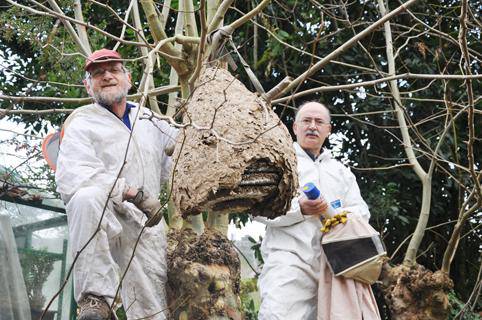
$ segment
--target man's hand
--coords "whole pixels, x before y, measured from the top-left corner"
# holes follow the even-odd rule
[[[157,225],[161,221],[162,217],[162,206],[158,199],[153,197],[145,191],[141,189],[137,189],[134,196],[133,188],[129,188],[125,193],[124,197],[127,201],[131,202],[147,216],[148,220],[146,222],[145,227],[151,227]]]
[[[303,215],[309,215],[322,216],[326,210],[327,210],[328,206],[327,202],[323,199],[321,197],[314,200],[310,200],[303,196],[299,199],[299,203],[301,211]]]
[[[130,201],[128,202],[133,202],[134,198],[135,198],[139,191],[139,189],[133,187],[129,187],[128,189],[124,191],[123,196],[123,200]]]

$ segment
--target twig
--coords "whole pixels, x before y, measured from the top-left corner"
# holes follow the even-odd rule
[[[66,28],[68,32],[81,51],[87,57],[91,52],[90,46],[87,39],[86,35],[81,32],[80,37],[69,22],[61,16],[66,17],[64,13],[58,5],[55,0],[47,0],[54,10],[54,11],[60,15],[59,18],[62,22]],[[79,13],[76,6],[81,4],[74,3],[74,12],[77,17]],[[49,9],[45,5],[44,8]],[[78,27],[82,29],[82,26]],[[80,12],[80,17],[82,17],[81,14]],[[33,2],[37,4],[36,2],[32,1]],[[83,20],[78,20],[81,21]]]
[[[248,21],[254,16],[258,14],[261,11],[268,5],[271,0],[263,0],[258,6],[254,8],[250,11],[237,20],[230,24],[229,26],[235,30]]]
[[[209,34],[219,27],[219,26],[223,20],[224,17],[231,4],[235,1],[233,0],[224,0],[219,6],[207,29],[207,34]]]
[[[66,20],[92,29],[106,36],[115,40],[120,41],[125,44],[129,44],[139,46],[151,46],[148,44],[131,41],[124,40],[117,37],[95,26],[89,24],[61,14],[44,6],[37,2],[30,0],[46,10],[48,11],[40,11],[18,3],[12,0],[5,0],[14,6],[18,7],[32,13],[43,16],[48,16]],[[84,52],[81,52],[86,58],[88,54]]]
[[[400,164],[388,166],[380,167],[372,167],[362,168],[354,166],[350,166],[351,169],[361,171],[372,171],[385,170],[389,170],[402,167],[412,167],[412,164],[406,163],[402,164]]]
[[[191,90],[194,86],[194,83],[197,79],[201,70],[206,44],[207,29],[206,22],[205,1],[201,0],[200,8],[199,10],[200,20],[201,38],[197,53],[196,65],[194,71],[189,79],[188,83]]]
[[[413,233],[412,233],[403,240],[394,251],[390,257],[390,260],[394,260],[393,259],[399,250],[400,250],[404,243],[408,241],[413,235]],[[444,222],[437,225],[425,228],[425,231],[431,230],[432,229],[437,228],[444,225],[454,223],[456,222],[456,220],[452,220],[450,221]]]
[[[472,84],[470,79],[466,79],[466,83],[468,103],[468,125],[469,137],[467,145],[467,151],[468,165],[472,179],[474,183],[474,189],[472,193],[476,199],[476,208],[480,208],[482,201],[482,193],[479,178],[475,170],[473,148],[475,138],[474,135],[474,101]],[[442,265],[442,270],[448,273],[450,272],[450,267],[459,243],[461,231],[465,222],[469,217],[471,213],[476,212],[472,207],[464,213],[465,208],[468,204],[469,199],[466,199],[460,208],[459,219],[451,235],[451,237],[444,254]],[[467,0],[462,0],[461,5],[461,13],[459,18],[460,22],[459,39],[460,48],[464,62],[464,66],[465,72],[469,75],[471,74],[470,65],[470,58],[468,53],[466,36],[467,30],[467,21],[468,4]]]
[[[244,259],[253,272],[255,273],[256,277],[260,275],[260,273],[252,266],[250,262],[242,251],[235,245],[234,241],[231,241],[231,242],[234,247],[238,252]]]
[[[91,50],[92,52],[85,26],[80,25],[76,23],[76,28],[80,39],[82,43],[88,51],[90,54]],[[82,8],[81,1],[79,0],[74,0],[74,15],[76,19],[80,21],[84,21],[82,12]]]

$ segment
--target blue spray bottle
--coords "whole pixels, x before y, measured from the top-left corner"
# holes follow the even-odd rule
[[[322,197],[321,193],[314,183],[310,182],[303,186],[303,191],[307,198],[311,200],[314,200],[320,198],[318,197]],[[328,203],[328,207],[325,213],[328,217],[332,217],[336,215],[337,211],[334,207],[335,204],[338,208],[340,205],[340,200],[338,200],[331,202],[331,203],[326,200],[328,199],[322,198]]]

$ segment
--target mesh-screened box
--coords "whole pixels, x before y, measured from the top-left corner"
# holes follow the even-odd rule
[[[381,240],[379,233],[362,218],[354,214],[348,214],[348,218],[345,224],[339,224],[332,228],[322,236],[322,248],[331,269],[335,276],[344,276],[348,278],[352,278],[365,283],[372,284],[378,279],[386,252],[385,248]]]

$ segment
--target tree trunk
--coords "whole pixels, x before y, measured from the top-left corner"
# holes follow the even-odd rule
[[[237,253],[229,240],[222,234],[214,230],[208,229],[202,234],[198,235],[190,229],[170,230],[168,237],[168,276],[167,295],[172,319],[179,320],[219,320],[226,319],[239,320],[243,319],[241,305],[239,297],[240,289],[240,263]]]
[[[412,266],[400,265],[392,268],[386,263],[381,275],[382,285],[382,290],[384,294],[385,300],[390,310],[392,320],[404,320],[408,319],[421,320],[443,320],[447,319],[450,309],[448,294],[454,284],[447,274],[441,271],[433,272],[418,264]]]

